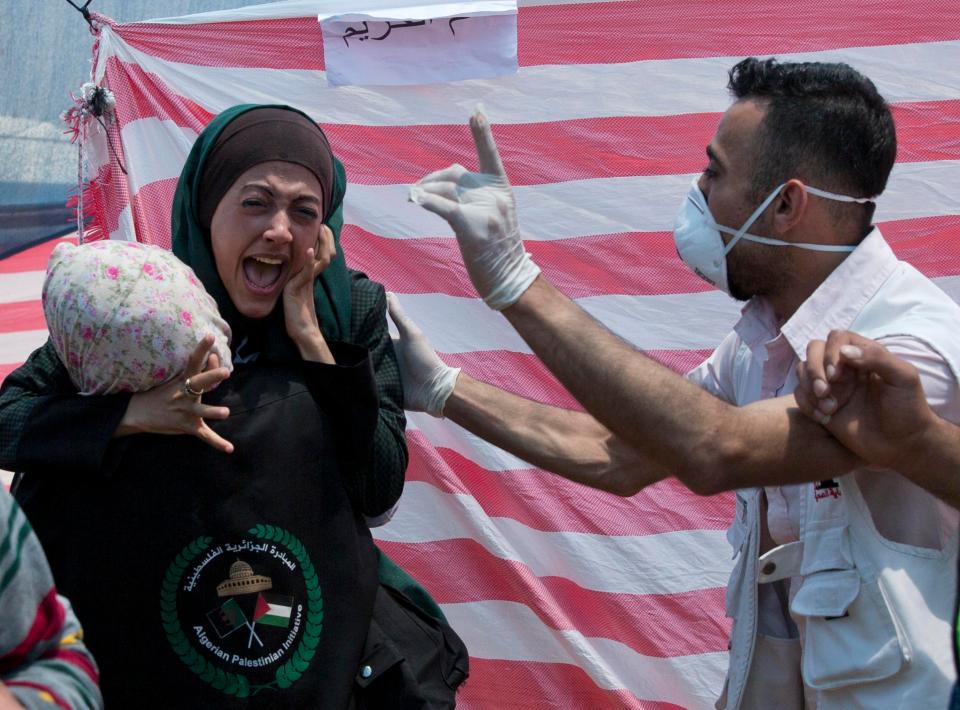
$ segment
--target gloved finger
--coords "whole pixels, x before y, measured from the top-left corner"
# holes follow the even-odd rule
[[[458,184],[450,181],[439,181],[423,184],[418,183],[410,188],[410,194],[430,193],[445,198],[454,202],[458,202],[460,197],[461,190],[458,189]]]
[[[479,106],[474,112],[469,121],[479,159],[480,172],[495,175],[506,178],[506,174],[492,134],[492,130],[489,121]]]
[[[421,331],[414,321],[406,314],[397,297],[393,292],[386,293],[388,311],[391,318],[397,327],[402,340],[408,340],[412,337],[419,335]]]
[[[468,171],[465,167],[459,164],[452,164],[446,168],[432,172],[418,180],[414,185],[422,185],[437,182],[447,182],[458,183]]]
[[[457,202],[441,196],[432,194],[433,193],[413,185],[410,190],[410,200],[419,205],[443,218],[453,227],[455,231],[461,222],[461,205]]]

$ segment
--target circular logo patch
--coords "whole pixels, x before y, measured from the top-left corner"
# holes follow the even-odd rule
[[[160,594],[161,622],[174,653],[199,677],[227,695],[247,697],[269,689],[287,689],[303,675],[314,657],[323,625],[323,599],[316,571],[302,543],[288,531],[271,525],[256,525],[238,539],[215,543],[212,537],[200,536],[184,547],[167,569]]]

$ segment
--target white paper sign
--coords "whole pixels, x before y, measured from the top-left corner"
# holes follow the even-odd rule
[[[362,10],[353,9],[348,13],[319,15],[323,35],[327,80],[332,85],[405,85],[439,83],[466,79],[491,78],[517,72],[517,15],[516,0],[488,0],[480,2],[423,4],[409,7],[372,7],[369,0]]]

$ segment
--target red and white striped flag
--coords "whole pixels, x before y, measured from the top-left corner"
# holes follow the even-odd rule
[[[95,186],[87,197],[103,235],[170,246],[170,206],[182,163],[197,134],[214,114],[238,102],[288,103],[304,110],[323,126],[348,173],[343,244],[349,263],[392,289],[447,361],[482,379],[544,402],[577,407],[501,317],[476,300],[447,224],[406,201],[408,184],[454,161],[476,167],[466,116],[482,100],[516,193],[528,249],[551,281],[611,328],[677,371],[695,366],[720,340],[738,317],[738,305],[699,280],[678,259],[668,230],[728,100],[725,72],[743,56],[775,54],[785,60],[846,61],[873,79],[894,108],[900,144],[898,161],[876,217],[894,250],[955,296],[960,295],[960,17],[954,0],[790,0],[683,0],[599,2],[521,0],[518,18],[518,75],[424,86],[330,88],[325,81],[321,31],[316,16],[327,4],[297,0],[222,12],[122,25],[104,20],[96,55],[95,78],[115,92],[118,123],[110,130],[125,176],[105,143],[95,150]],[[722,601],[732,554],[723,534],[732,512],[730,497],[697,498],[670,480],[625,500],[567,483],[486,444],[449,422],[414,414],[409,417],[410,467],[399,513],[375,534],[381,547],[427,586],[472,651],[472,674],[459,699],[465,708],[708,708],[718,694],[725,670],[728,628]],[[1,263],[0,375],[19,362],[45,337],[38,299],[46,248]]]

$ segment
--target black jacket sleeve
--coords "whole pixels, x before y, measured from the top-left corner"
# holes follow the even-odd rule
[[[336,362],[334,365],[304,361],[305,380],[312,397],[331,419],[337,435],[338,451],[347,491],[354,505],[362,507],[365,478],[358,472],[369,470],[374,438],[378,420],[378,399],[373,369],[367,350],[352,344],[332,342],[328,344]]]
[[[386,319],[386,301],[384,288],[358,272],[352,272],[352,309],[350,342],[365,351],[370,383],[361,383],[359,373],[344,378],[343,396],[355,402],[344,409],[356,430],[348,439],[353,450],[352,466],[346,473],[348,490],[362,513],[368,516],[376,516],[390,509],[401,495],[408,458],[405,435],[405,420],[399,370]],[[352,356],[345,349],[333,352],[340,369],[357,363],[358,351]],[[359,408],[367,402],[373,396],[375,404],[366,415],[360,416]],[[361,439],[372,425],[372,432],[364,445]],[[346,386],[353,388],[347,397]]]
[[[113,435],[126,410],[131,395],[80,396],[77,392],[49,339],[45,344],[35,351],[22,366],[8,375],[0,389],[0,469],[28,472],[32,469],[64,467],[80,475],[101,473]]]

